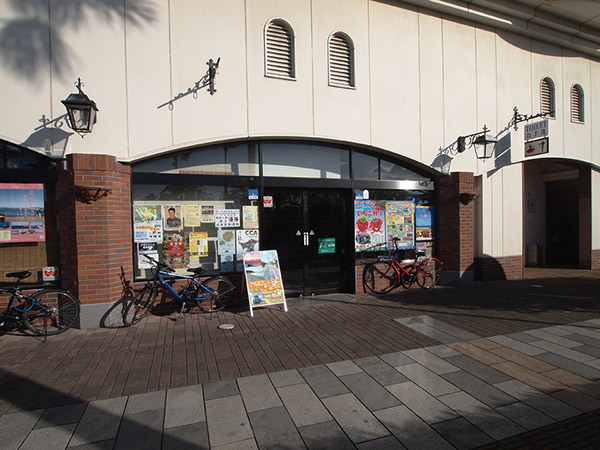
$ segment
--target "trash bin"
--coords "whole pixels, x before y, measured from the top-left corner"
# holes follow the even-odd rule
[[[529,244],[527,250],[527,265],[530,266],[538,266],[540,261],[539,262],[540,254],[540,245],[538,244]]]

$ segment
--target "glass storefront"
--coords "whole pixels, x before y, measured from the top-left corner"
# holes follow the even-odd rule
[[[183,273],[190,267],[204,267],[208,273],[241,272],[243,252],[262,250],[278,250],[286,295],[307,295],[326,292],[351,292],[354,288],[354,267],[387,250],[388,233],[403,234],[405,252],[414,251],[417,246],[433,252],[435,191],[433,179],[426,171],[413,168],[403,162],[346,146],[285,141],[239,143],[188,149],[132,164],[133,221],[135,248],[134,260],[136,279],[149,277],[147,254]]]

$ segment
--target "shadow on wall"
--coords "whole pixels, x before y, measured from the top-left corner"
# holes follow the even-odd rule
[[[138,26],[155,21],[156,15],[156,7],[151,0],[128,0],[126,10],[123,6],[123,0],[98,0],[88,1],[54,0],[48,2],[36,0],[6,0],[10,9],[12,19],[3,21],[0,31],[0,56],[5,67],[10,67],[17,76],[33,81],[38,81],[47,74],[47,70],[50,51],[52,55],[50,59],[51,69],[54,77],[62,78],[72,70],[73,57],[70,45],[63,37],[61,31],[65,29],[76,30],[83,27],[89,17],[99,18],[108,24],[120,21],[123,16],[128,26]],[[49,43],[50,15],[52,16],[52,46],[50,50]]]

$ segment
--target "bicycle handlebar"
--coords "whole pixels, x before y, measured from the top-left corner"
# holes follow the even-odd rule
[[[161,262],[156,260],[152,257],[147,254],[143,254],[143,256],[149,260],[158,270],[163,270],[166,272],[173,273],[176,271],[167,265]]]

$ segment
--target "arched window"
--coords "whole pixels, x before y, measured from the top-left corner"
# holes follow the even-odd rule
[[[548,77],[544,77],[541,82],[540,96],[541,106],[541,113],[549,115],[551,117],[556,117],[555,108],[555,86],[553,80]]]
[[[344,33],[338,32],[331,35],[328,47],[328,57],[329,85],[333,86],[350,87],[355,87],[354,72],[354,48],[351,39]]]
[[[295,78],[294,49],[294,36],[291,27],[284,21],[280,19],[273,19],[265,26],[265,75],[268,76],[291,79]]]
[[[578,83],[572,86],[570,93],[571,113],[571,121],[578,123],[584,123],[584,95],[582,87]]]

